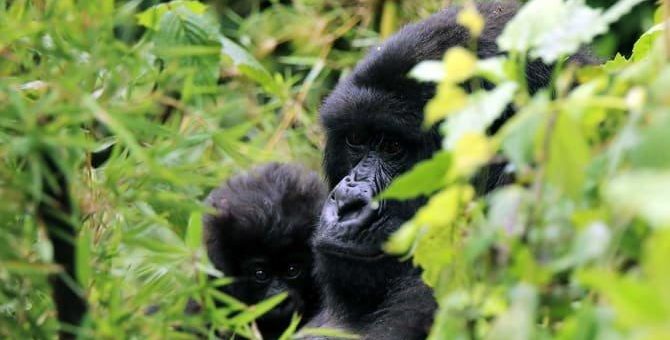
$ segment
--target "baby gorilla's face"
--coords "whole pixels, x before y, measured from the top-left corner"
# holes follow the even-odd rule
[[[276,307],[256,320],[259,328],[264,334],[283,331],[289,324],[293,313],[303,315],[313,312],[306,310],[306,306],[313,303],[313,299],[319,299],[313,294],[316,290],[311,277],[312,257],[308,250],[301,252],[290,249],[287,253],[259,256],[251,256],[241,260],[237,272],[230,275],[235,278],[235,282],[224,288],[229,294],[248,304],[255,304],[281,293],[286,292],[288,296]]]
[[[287,298],[278,306],[258,319],[257,324],[265,339],[275,339],[289,325],[293,313],[299,313],[305,321],[314,315],[319,306],[319,292],[312,279],[313,258],[310,243],[326,194],[326,187],[317,174],[295,165],[274,163],[256,168],[245,174],[235,176],[209,194],[206,203],[216,211],[204,216],[205,240],[208,256],[216,268],[236,281],[222,288],[224,292],[248,304],[255,304],[283,292],[287,293]]]

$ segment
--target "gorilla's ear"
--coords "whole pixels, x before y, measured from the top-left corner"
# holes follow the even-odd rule
[[[211,192],[205,201],[205,205],[215,210],[207,213],[203,216],[203,225],[205,229],[214,228],[218,225],[225,224],[232,218],[231,207],[228,197],[227,199],[228,193],[222,188],[217,188]]]

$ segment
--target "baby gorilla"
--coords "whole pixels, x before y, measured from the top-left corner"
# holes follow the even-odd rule
[[[222,288],[224,292],[248,304],[254,304],[282,292],[287,292],[288,296],[281,304],[256,320],[259,329],[265,339],[277,339],[288,325],[294,312],[302,315],[302,320],[309,320],[319,307],[319,294],[311,275],[313,264],[313,256],[310,246],[310,239],[318,221],[322,205],[327,193],[325,186],[317,174],[294,165],[272,163],[254,169],[247,174],[232,177],[220,187],[212,191],[205,202],[217,211],[203,218],[207,253],[214,266],[228,276],[236,279],[233,283]]]

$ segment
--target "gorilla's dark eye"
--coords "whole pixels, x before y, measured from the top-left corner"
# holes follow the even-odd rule
[[[384,140],[381,144],[379,148],[381,152],[382,152],[389,155],[395,155],[401,152],[402,150],[402,146],[400,142],[400,141],[394,139],[390,139],[388,140]]]
[[[290,279],[294,279],[300,276],[301,272],[301,271],[300,267],[294,264],[291,264],[287,267],[286,272],[286,278]]]
[[[365,137],[362,133],[358,132],[352,132],[346,136],[346,143],[351,146],[360,146],[364,144],[366,142]]]
[[[261,268],[257,268],[254,273],[254,277],[257,282],[262,283],[266,282],[269,278],[269,274],[265,270]]]

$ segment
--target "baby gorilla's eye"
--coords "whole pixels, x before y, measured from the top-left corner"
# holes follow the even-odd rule
[[[301,273],[301,270],[299,266],[294,264],[291,264],[287,267],[286,272],[286,278],[291,279],[295,279],[299,277]]]
[[[390,139],[382,142],[380,146],[380,151],[388,155],[395,155],[401,152],[402,150],[402,146],[400,142],[400,141],[394,139]]]
[[[360,146],[362,145],[366,142],[365,137],[362,133],[356,132],[352,132],[346,136],[346,143],[351,146]]]
[[[266,270],[265,270],[261,268],[257,268],[254,273],[254,280],[255,278],[256,282],[261,283],[267,282],[269,278],[269,275]]]

